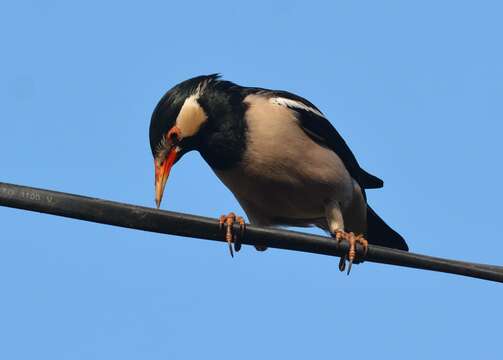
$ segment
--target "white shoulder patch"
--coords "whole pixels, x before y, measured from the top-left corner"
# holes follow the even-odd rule
[[[300,109],[314,113],[319,116],[324,117],[325,117],[321,112],[316,109],[306,105],[299,101],[281,97],[273,97],[269,99],[269,102],[278,105],[291,108],[296,108]]]

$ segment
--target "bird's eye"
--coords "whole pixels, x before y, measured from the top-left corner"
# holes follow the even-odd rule
[[[165,136],[174,144],[179,141],[177,134],[175,132],[169,133]]]
[[[166,138],[172,141],[173,144],[175,144],[179,142],[181,137],[181,133],[180,129],[176,126],[175,126],[166,134]]]
[[[158,160],[159,166],[163,163],[168,154],[171,149],[179,144],[181,140],[181,133],[178,127],[174,126],[171,130],[162,137],[157,147],[156,151],[157,155],[156,158],[160,160]]]

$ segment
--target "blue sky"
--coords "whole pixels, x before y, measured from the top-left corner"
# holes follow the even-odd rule
[[[309,98],[333,121],[366,169],[384,179],[385,189],[369,191],[369,202],[392,225],[405,236],[413,251],[431,255],[503,265],[500,203],[503,199],[501,159],[503,72],[501,1],[365,1],[301,2],[292,1],[126,2],[3,1],[0,5],[0,130],[1,180],[153,207],[153,167],[147,138],[150,113],[163,93],[179,81],[200,74],[220,72],[228,79],[246,85],[288,90]],[[323,359],[356,357],[425,359],[443,356],[460,359],[493,358],[500,354],[502,285],[444,274],[367,263],[356,267],[349,278],[338,272],[336,258],[276,250],[259,253],[247,246],[232,260],[224,244],[140,232],[2,208],[0,246],[0,357],[6,359],[133,359],[256,358]],[[231,193],[217,179],[198,154],[189,154],[174,168],[165,193],[163,208],[215,217],[231,210],[241,211]]]

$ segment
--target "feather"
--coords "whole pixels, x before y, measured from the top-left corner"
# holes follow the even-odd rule
[[[367,172],[360,167],[355,157],[342,137],[330,122],[317,107],[307,100],[297,95],[284,91],[277,91],[258,88],[245,88],[245,94],[253,94],[267,97],[271,103],[287,108],[296,113],[297,118],[301,127],[315,142],[332,150],[340,157],[351,176],[356,180],[363,189],[371,189],[383,187],[383,181],[375,176]]]

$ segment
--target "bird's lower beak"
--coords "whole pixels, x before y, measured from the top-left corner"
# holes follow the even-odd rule
[[[178,146],[174,146],[169,152],[165,160],[159,166],[155,160],[155,199],[157,208],[159,208],[161,203],[165,186],[170,172],[172,167],[176,160],[179,150]]]

